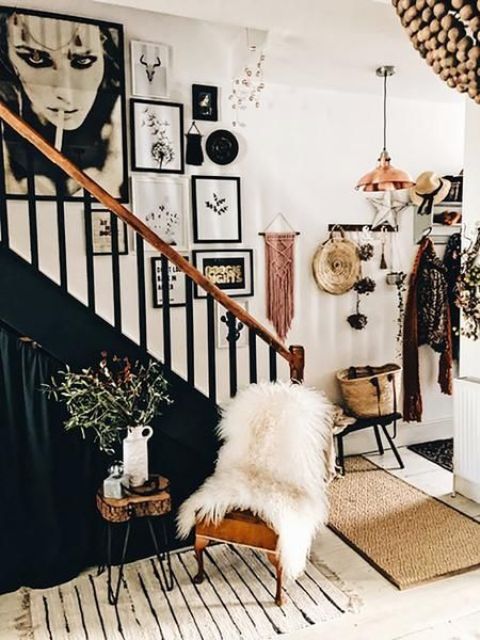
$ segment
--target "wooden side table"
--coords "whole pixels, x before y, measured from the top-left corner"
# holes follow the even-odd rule
[[[157,487],[153,492],[143,493],[149,489],[140,487],[135,489],[136,492],[119,499],[105,498],[101,487],[97,492],[96,499],[97,508],[106,525],[106,547],[107,587],[109,603],[113,605],[117,605],[132,521],[139,518],[144,518],[147,523],[154,547],[166,590],[171,591],[173,587],[173,576],[171,565],[166,519],[171,513],[171,499],[168,479],[161,476],[153,476]],[[112,540],[113,526],[125,524],[125,530],[123,539],[121,560],[117,580],[114,588],[112,588]],[[159,518],[162,530],[163,544],[160,550],[152,518]],[[103,571],[105,564],[99,568],[99,574]]]

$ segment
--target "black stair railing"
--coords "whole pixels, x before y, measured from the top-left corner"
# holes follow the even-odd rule
[[[33,145],[51,162],[59,167],[82,188],[83,217],[85,236],[85,268],[87,291],[86,302],[92,312],[97,312],[95,260],[93,245],[93,208],[100,205],[110,211],[112,296],[113,324],[118,331],[123,331],[122,304],[122,283],[118,227],[125,222],[135,233],[138,322],[138,342],[143,349],[151,352],[146,297],[145,241],[160,252],[162,305],[161,318],[162,328],[156,327],[163,346],[163,361],[167,367],[172,368],[175,341],[171,338],[178,316],[173,319],[170,298],[169,262],[173,263],[185,276],[185,298],[184,317],[185,327],[186,379],[191,385],[198,386],[196,360],[195,317],[205,308],[207,360],[206,365],[206,394],[216,403],[219,381],[225,386],[228,381],[228,394],[233,397],[238,390],[240,375],[238,351],[238,340],[242,331],[248,331],[248,381],[255,382],[259,379],[258,338],[267,344],[268,364],[266,378],[277,380],[278,356],[289,365],[291,381],[303,381],[304,355],[302,346],[287,347],[283,344],[240,305],[217,287],[171,246],[166,243],[132,213],[58,151],[17,115],[0,102],[0,119],[4,121],[2,127],[10,126],[25,139],[25,146]],[[62,183],[58,180],[55,199],[58,252],[59,286],[68,291],[68,247],[66,227],[70,202],[66,199]],[[31,268],[39,269],[40,260],[38,230],[39,216],[33,171],[27,167],[27,199]],[[10,236],[8,206],[9,200],[5,192],[3,150],[0,144],[0,229],[2,245],[10,247]],[[224,327],[228,348],[228,375],[220,371],[216,345],[216,326],[217,314]],[[194,286],[203,289],[207,295],[200,301],[194,300]],[[222,314],[217,313],[217,304],[222,305]],[[26,159],[33,155],[26,148]]]

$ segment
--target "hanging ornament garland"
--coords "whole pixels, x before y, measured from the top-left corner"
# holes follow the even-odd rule
[[[260,108],[260,98],[265,86],[263,69],[266,56],[263,50],[259,50],[257,44],[252,38],[252,30],[246,29],[248,56],[248,60],[241,74],[234,78],[232,85],[232,91],[228,98],[234,112],[232,124],[234,127],[238,126],[242,127],[246,126],[245,122],[241,119],[240,111],[246,111],[248,107],[254,106],[256,109]]]
[[[414,47],[432,68],[448,86],[462,93],[466,93],[480,105],[480,78],[478,74],[480,59],[480,8],[478,2],[471,0],[391,0]]]
[[[478,227],[476,238],[467,249],[463,252],[461,260],[461,270],[457,288],[458,296],[458,303],[462,311],[461,334],[467,338],[474,340],[480,339],[480,230]]]

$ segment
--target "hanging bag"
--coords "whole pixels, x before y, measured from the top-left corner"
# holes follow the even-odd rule
[[[318,247],[312,262],[313,273],[319,288],[331,294],[338,295],[345,293],[351,289],[360,276],[361,270],[361,263],[357,244],[347,239],[343,228],[339,226],[336,230],[332,230],[327,241]],[[339,236],[334,234],[338,232]]]

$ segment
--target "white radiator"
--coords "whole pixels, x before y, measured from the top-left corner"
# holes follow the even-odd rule
[[[480,503],[480,380],[471,378],[459,378],[454,381],[454,490],[459,493],[475,501]]]

